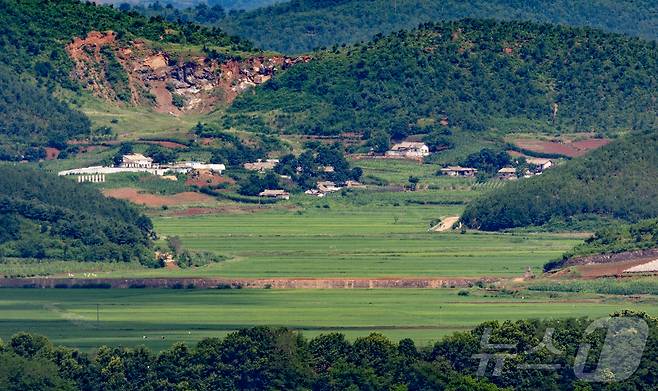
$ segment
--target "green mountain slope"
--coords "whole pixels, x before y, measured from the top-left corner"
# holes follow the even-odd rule
[[[226,10],[249,10],[274,4],[285,0],[165,0],[161,1],[151,0],[95,0],[94,2],[101,4],[110,4],[124,8],[126,4],[133,6],[138,6],[167,8],[170,4],[172,8],[182,8],[195,7],[200,5],[217,6],[221,7]]]
[[[232,110],[236,123],[251,125],[259,122],[276,131],[321,134],[336,134],[344,131],[369,133],[384,130],[397,139],[409,134],[428,132],[446,120],[453,127],[479,132],[493,128],[524,130],[535,128],[569,131],[639,128],[656,120],[657,107],[655,97],[658,90],[658,53],[655,43],[594,30],[532,24],[525,22],[498,22],[487,20],[465,20],[424,25],[409,32],[399,32],[362,45],[317,53],[313,61],[297,66],[275,78],[251,94],[244,94],[235,101]]]
[[[38,159],[43,157],[42,146],[47,145],[54,147],[61,148],[67,140],[73,137],[87,135],[90,130],[89,120],[81,113],[70,109],[67,105],[57,100],[47,91],[21,79],[17,74],[5,66],[0,65],[0,160]]]
[[[153,264],[151,235],[152,225],[149,219],[124,202],[106,198],[96,189],[22,166],[0,165],[0,259],[20,258],[115,262],[139,261],[146,264]]]
[[[545,224],[552,219],[565,219],[582,214],[596,214],[631,221],[658,216],[658,136],[658,132],[653,131],[634,134],[593,152],[584,157],[573,160],[562,166],[549,170],[540,176],[512,183],[471,203],[466,209],[461,220],[469,227],[487,230],[497,230],[516,227]]]
[[[308,51],[315,48],[369,40],[376,34],[412,28],[424,22],[470,18],[493,18],[505,20],[526,20],[578,26],[588,26],[653,39],[658,38],[658,3],[652,0],[598,0],[588,1],[556,0],[552,1],[540,0],[521,1],[517,0],[470,0],[466,1],[452,0],[443,1],[419,0],[295,0],[233,16],[221,22],[222,27],[234,34],[251,39],[258,47],[291,53]]]
[[[207,45],[224,48],[228,51],[249,50],[250,44],[235,37],[231,37],[220,30],[203,28],[197,25],[169,23],[156,18],[147,18],[134,12],[126,13],[107,6],[99,6],[90,2],[84,3],[74,0],[45,1],[31,0],[0,0],[0,63],[7,64],[19,73],[28,73],[41,79],[55,81],[70,88],[80,87],[69,78],[74,65],[65,50],[66,45],[75,37],[85,37],[91,31],[115,31],[120,40],[125,42],[135,39],[155,40],[161,44]]]

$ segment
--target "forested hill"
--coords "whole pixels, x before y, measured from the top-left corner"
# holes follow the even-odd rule
[[[7,64],[18,73],[27,72],[45,81],[54,80],[61,84],[73,88],[78,87],[71,81],[70,74],[74,65],[65,50],[66,45],[75,37],[85,37],[90,31],[115,31],[120,40],[141,39],[151,40],[164,44],[210,45],[223,48],[227,51],[251,49],[250,43],[228,35],[216,28],[210,29],[191,24],[181,24],[165,22],[158,18],[147,18],[135,12],[122,12],[113,8],[75,0],[42,1],[36,0],[0,0],[0,63]]]
[[[619,141],[612,143],[581,158],[575,159],[562,166],[549,170],[540,176],[512,183],[469,204],[462,217],[462,221],[470,227],[486,230],[497,230],[522,226],[541,225],[553,219],[565,219],[582,214],[596,214],[631,221],[658,216],[658,132],[653,128],[651,131],[630,135]]]
[[[20,78],[18,74],[0,63],[0,160],[36,160],[44,157],[43,146],[62,148],[67,140],[76,136],[86,136],[90,130],[90,122],[82,113],[72,110],[65,104],[55,99],[48,91]]]
[[[44,260],[50,259],[106,262],[110,261],[121,262],[138,261],[152,266],[154,257],[151,247],[152,224],[150,220],[125,202],[106,198],[96,189],[23,166],[0,165],[0,259],[22,258]]]
[[[105,4],[111,4],[118,7],[124,8],[128,5],[135,6],[163,8],[177,9],[207,5],[212,8],[218,6],[225,10],[249,10],[270,5],[276,3],[284,1],[285,0],[159,0],[95,0],[94,3]]]
[[[653,39],[658,38],[658,2],[651,0],[598,0],[584,1],[562,0],[530,0],[526,1],[510,0],[444,0],[440,1],[428,0],[295,0],[233,16],[220,23],[227,31],[252,40],[258,47],[291,53],[308,51],[316,48],[368,40],[377,33],[385,33],[414,27],[424,22],[470,18],[493,18],[505,20],[526,20],[578,26],[588,26]]]
[[[641,128],[656,121],[658,82],[658,53],[656,43],[594,30],[519,22],[500,22],[489,20],[465,20],[422,25],[419,29],[378,38],[366,44],[319,52],[311,62],[298,66],[275,78],[251,94],[244,94],[236,100],[231,111],[238,120],[254,123],[259,119],[275,131],[334,134],[344,131],[370,133],[382,129],[397,138],[410,134],[428,132],[447,120],[452,127],[475,131],[498,127],[527,130],[533,126],[565,131]]]

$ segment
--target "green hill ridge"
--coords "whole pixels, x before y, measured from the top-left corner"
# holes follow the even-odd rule
[[[140,213],[133,207],[122,201],[107,198],[94,188],[23,166],[0,165],[0,260],[22,259],[115,262],[141,262],[150,266],[155,262],[152,248],[152,224],[150,219]]]
[[[425,22],[469,18],[494,18],[504,20],[529,20],[548,23],[601,28],[608,31],[628,34],[654,40],[658,38],[658,3],[650,0],[603,0],[583,1],[561,0],[550,1],[540,0],[521,1],[513,0],[470,0],[466,1],[450,0],[445,1],[417,0],[295,0],[231,16],[218,23],[227,31],[252,40],[258,47],[290,53],[302,52],[321,47],[329,47],[335,44],[351,43],[370,40],[373,35],[412,28]]]
[[[544,225],[554,219],[561,220],[584,214],[591,214],[634,222],[643,219],[653,218],[658,215],[658,133],[653,130],[630,135],[580,158],[575,159],[562,166],[547,171],[540,176],[508,184],[502,188],[480,198],[468,205],[461,219],[469,227],[487,230],[498,230],[517,227]]]
[[[231,110],[236,125],[251,126],[258,124],[273,132],[318,134],[338,134],[342,132],[358,132],[367,135],[383,130],[396,139],[412,134],[433,132],[447,121],[449,127],[481,134],[494,129],[524,131],[536,129],[556,132],[640,129],[656,121],[656,92],[658,88],[658,53],[656,43],[595,30],[519,22],[500,22],[489,20],[465,20],[461,21],[425,24],[414,30],[378,37],[366,44],[318,52],[311,62],[297,66],[248,94],[238,97]]]

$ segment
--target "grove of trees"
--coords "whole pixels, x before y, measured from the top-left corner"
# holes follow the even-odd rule
[[[439,340],[433,346],[419,347],[410,338],[394,342],[380,334],[373,334],[350,341],[340,333],[323,334],[310,339],[288,329],[261,327],[239,330],[221,338],[207,338],[192,347],[179,343],[157,354],[144,347],[129,348],[101,347],[92,354],[54,345],[44,337],[23,333],[16,334],[4,344],[0,341],[0,389],[13,390],[252,390],[303,390],[326,391],[361,390],[468,391],[523,390],[551,391],[558,390],[654,390],[658,385],[658,327],[655,319],[645,315],[625,312],[612,317],[631,316],[648,324],[648,336],[638,368],[628,379],[615,379],[616,372],[609,371],[608,382],[591,383],[576,377],[574,369],[574,358],[581,344],[586,342],[592,348],[584,371],[591,373],[596,369],[598,353],[606,338],[605,330],[587,334],[585,330],[592,320],[585,319],[508,321],[483,323],[471,331],[457,333]],[[503,353],[482,345],[483,335],[488,332],[491,344],[509,344],[500,374],[493,375],[493,359],[482,377],[477,376],[481,353]],[[620,357],[629,357],[633,350],[642,346],[618,344],[614,353]],[[557,365],[556,369],[550,370],[532,366],[543,365]],[[550,335],[550,347],[540,345]]]
[[[43,260],[69,260],[99,262],[140,262],[149,266],[157,266],[152,248],[154,235],[153,226],[150,219],[125,202],[105,197],[96,189],[23,166],[0,165],[0,258],[25,258]]]

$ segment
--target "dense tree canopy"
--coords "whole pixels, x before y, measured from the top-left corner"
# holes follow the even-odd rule
[[[658,133],[653,131],[630,135],[591,153],[586,156],[572,160],[563,165],[546,171],[540,176],[511,183],[468,204],[461,220],[470,227],[488,230],[497,230],[516,227],[545,224],[552,219],[567,219],[582,214],[596,214],[631,221],[658,216]]]
[[[153,227],[151,220],[123,201],[106,198],[96,189],[26,167],[0,165],[0,258],[26,258],[47,260],[51,259],[108,262],[122,262],[139,261],[148,265],[154,265],[152,246]]]
[[[598,0],[588,1],[556,0],[552,1],[540,0],[470,0],[466,1],[454,0],[431,1],[421,0],[294,0],[249,12],[230,15],[217,24],[231,33],[250,39],[259,47],[289,53],[299,53],[322,47],[369,40],[376,34],[412,28],[419,24],[434,21],[467,18],[493,18],[505,20],[524,20],[578,26],[588,26],[655,40],[658,36],[658,4],[652,0]],[[194,18],[196,13],[186,13]]]
[[[396,343],[378,333],[348,341],[342,333],[324,334],[309,340],[290,330],[261,327],[233,332],[222,338],[209,338],[201,341],[193,348],[179,343],[157,355],[142,346],[133,349],[102,347],[93,355],[62,347],[55,347],[45,338],[23,333],[14,335],[0,351],[0,388],[15,390],[67,390],[71,389],[100,390],[307,390],[322,391],[365,390],[463,391],[528,390],[546,391],[561,390],[651,390],[657,388],[658,331],[656,320],[643,314],[623,313],[612,316],[631,316],[639,322],[646,321],[648,337],[638,368],[628,379],[606,383],[588,383],[574,376],[574,358],[582,342],[592,346],[586,372],[596,369],[596,359],[606,337],[606,332],[584,333],[591,320],[575,319],[545,321],[487,322],[468,332],[462,332],[444,338],[431,347],[417,347],[411,339],[404,339]],[[477,377],[481,353],[496,353],[505,355],[501,375],[493,376],[493,357],[483,377]],[[489,343],[511,345],[513,349],[504,351],[481,347],[481,342],[486,329],[490,331]],[[641,349],[639,344],[619,343],[614,351],[619,357],[630,357],[634,348]],[[558,365],[556,370],[534,369],[532,365]],[[621,375],[621,371],[617,368],[608,372],[610,376]],[[635,342],[630,336],[623,341]],[[551,344],[541,348],[542,341]]]
[[[41,148],[48,145],[54,147],[60,148],[64,147],[67,140],[73,137],[87,135],[90,131],[90,121],[81,113],[71,109],[65,104],[57,100],[47,91],[21,79],[17,74],[5,66],[0,65],[0,160],[20,160],[26,157],[34,159],[44,156]]]
[[[424,25],[415,30],[378,38],[367,44],[317,53],[314,60],[306,64],[300,64],[277,76],[252,94],[242,94],[233,104],[234,123],[250,128],[258,117],[273,130],[312,134],[337,134],[345,131],[369,134],[382,130],[397,139],[413,133],[429,133],[445,125],[474,132],[498,128],[516,130],[537,128],[567,131],[630,129],[641,128],[656,122],[657,108],[655,97],[658,90],[658,54],[656,43],[591,30],[518,22],[466,20]]]

